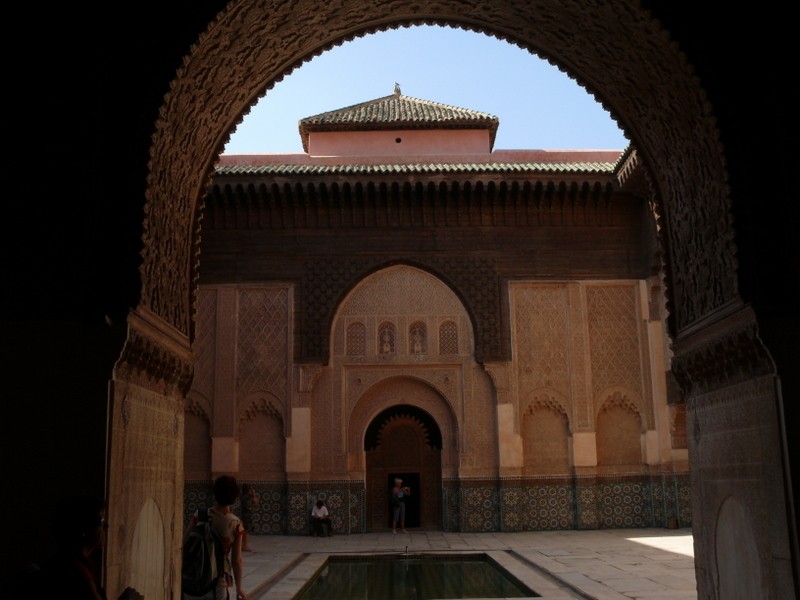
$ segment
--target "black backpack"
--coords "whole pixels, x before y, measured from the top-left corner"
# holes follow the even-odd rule
[[[201,507],[198,511],[197,522],[190,532],[183,548],[182,577],[182,592],[194,596],[202,596],[214,588],[219,577],[223,575],[224,569],[224,555],[221,542],[218,535],[212,529],[207,507]]]

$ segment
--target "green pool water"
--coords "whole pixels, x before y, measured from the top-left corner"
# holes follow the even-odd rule
[[[416,600],[490,598],[521,598],[542,597],[522,584],[485,554],[443,556],[431,555],[390,555],[370,557],[330,557],[295,600]]]

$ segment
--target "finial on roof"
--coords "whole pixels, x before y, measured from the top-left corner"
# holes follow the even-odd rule
[[[394,94],[398,96],[401,95],[401,91],[400,84],[396,82],[395,81],[394,88]]]

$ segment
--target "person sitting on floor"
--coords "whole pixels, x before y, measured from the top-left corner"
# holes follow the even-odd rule
[[[311,514],[313,529],[313,535],[316,536],[318,535],[324,537],[327,531],[328,538],[332,535],[331,530],[331,521],[329,512],[322,499],[320,499],[313,508]]]

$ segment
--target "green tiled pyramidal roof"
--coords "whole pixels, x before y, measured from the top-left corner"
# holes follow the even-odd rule
[[[488,129],[490,133],[490,147],[494,145],[499,119],[494,115],[402,95],[397,85],[394,94],[347,107],[304,118],[299,121],[299,129],[304,150],[308,152],[308,136],[310,132],[345,131],[368,131],[394,129]]]

